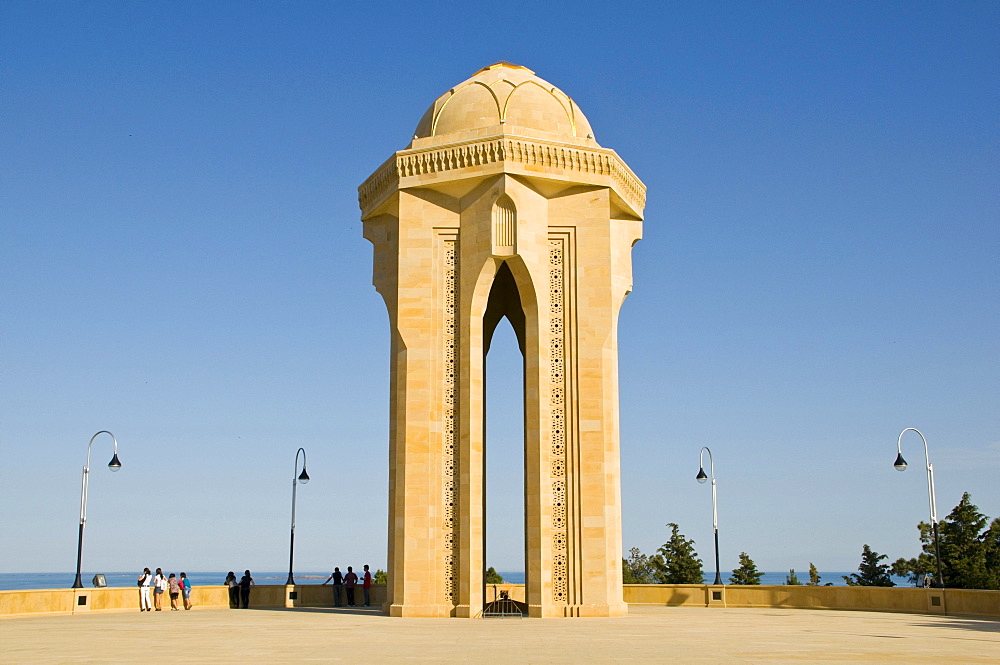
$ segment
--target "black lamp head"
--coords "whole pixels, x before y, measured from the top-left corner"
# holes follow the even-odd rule
[[[109,469],[113,472],[119,471],[122,465],[120,461],[116,452],[115,452],[112,459],[108,465]]]
[[[310,478],[306,471],[306,467],[303,467],[302,471],[298,477],[298,481],[305,485],[310,479]]]
[[[708,477],[705,473],[703,467],[700,467],[696,479],[698,482],[703,484],[707,481]]]
[[[902,456],[900,451],[894,463],[894,468],[898,471],[902,472],[906,469],[908,465],[904,458]]]

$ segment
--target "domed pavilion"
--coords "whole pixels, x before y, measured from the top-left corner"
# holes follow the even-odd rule
[[[524,437],[524,588],[508,590],[519,608],[531,616],[615,616],[628,611],[622,597],[617,354],[617,314],[631,287],[631,248],[640,237],[646,188],[614,151],[600,146],[585,115],[572,98],[525,67],[499,61],[439,95],[422,116],[407,147],[390,156],[358,189],[365,237],[374,245],[374,284],[388,308],[391,332],[388,597],[386,611],[393,616],[480,616],[494,598],[485,586],[486,495],[485,361],[497,324],[506,317],[514,329],[523,359],[524,422],[503,423]]]

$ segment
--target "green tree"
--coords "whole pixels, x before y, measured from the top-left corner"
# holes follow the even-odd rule
[[[377,569],[374,576],[374,583],[378,585],[382,585],[387,584],[387,573],[381,569]]]
[[[498,584],[503,583],[503,577],[492,566],[487,569],[485,576],[485,584]]]
[[[843,577],[848,586],[869,586],[890,587],[895,586],[890,574],[890,565],[879,563],[883,560],[888,559],[887,555],[879,554],[871,549],[866,543],[863,547],[862,559],[858,569],[861,574],[855,573]]]
[[[658,549],[658,554],[651,558],[655,582],[665,584],[704,584],[704,578],[702,562],[694,548],[694,541],[679,533],[678,524],[668,522],[667,526],[671,528],[671,538]]]
[[[989,571],[987,563],[989,556],[988,530],[989,518],[980,512],[977,506],[972,504],[970,494],[966,492],[959,503],[939,525],[942,566],[945,586],[951,588],[980,589],[998,589],[996,569]]]
[[[1000,590],[1000,518],[995,518],[991,523],[989,528],[984,535],[983,540],[985,547],[985,554],[986,568],[988,575],[984,589]]]
[[[649,556],[642,554],[638,548],[630,548],[628,559],[622,558],[622,575],[624,584],[652,584],[657,582],[656,577],[656,568],[654,562],[657,558],[661,558],[659,554]]]
[[[736,585],[759,585],[762,577],[763,573],[758,570],[754,562],[745,552],[741,552],[739,558],[739,568],[732,570],[733,574],[730,578],[730,583]]]
[[[789,575],[786,578],[785,585],[801,585],[801,582],[799,581],[794,569],[790,569]]]
[[[809,581],[808,585],[813,586],[819,586],[820,582],[820,576],[814,564],[810,561],[809,568]]]
[[[971,495],[966,492],[957,506],[939,524],[939,535],[942,575],[945,587],[972,589],[1000,589],[1000,519],[989,520],[971,501]],[[925,574],[930,574],[936,581],[937,573],[933,531],[929,523],[921,522],[918,526],[923,551],[916,557],[910,559],[900,558],[892,566],[893,574],[906,577],[913,583],[918,583]]]

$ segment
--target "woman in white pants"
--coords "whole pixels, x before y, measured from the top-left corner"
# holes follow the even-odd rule
[[[151,611],[150,594],[151,571],[147,566],[139,577],[138,579],[138,583],[140,594],[140,611]]]

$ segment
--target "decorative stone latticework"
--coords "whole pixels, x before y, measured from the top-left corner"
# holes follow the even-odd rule
[[[566,340],[564,266],[564,240],[561,236],[549,239],[549,359],[551,439],[552,535],[552,591],[553,601],[558,604],[566,604],[568,600],[569,559],[568,544],[568,509],[566,479],[568,439],[566,412],[567,377],[566,372]]]
[[[374,283],[387,307],[391,328],[388,575],[386,612],[394,616],[476,617],[484,610],[487,533],[485,485],[485,379],[486,353],[498,322],[506,317],[514,328],[523,357],[524,420],[501,425],[523,430],[525,596],[527,613],[537,617],[616,616],[628,611],[622,597],[616,325],[619,308],[631,287],[631,247],[641,236],[645,188],[615,152],[597,144],[585,115],[566,94],[522,67],[498,62],[441,95],[421,118],[410,144],[381,165],[358,189],[365,235],[374,245]]]
[[[441,378],[444,389],[443,408],[443,466],[442,470],[443,490],[444,569],[443,576],[448,602],[454,604],[457,590],[456,583],[459,557],[458,550],[456,507],[458,496],[458,465],[456,461],[457,445],[456,434],[458,430],[457,423],[458,372],[457,367],[457,323],[456,314],[458,302],[457,266],[458,256],[455,239],[445,239],[444,244],[444,273],[443,296],[444,312],[442,328],[442,354],[444,365]]]

